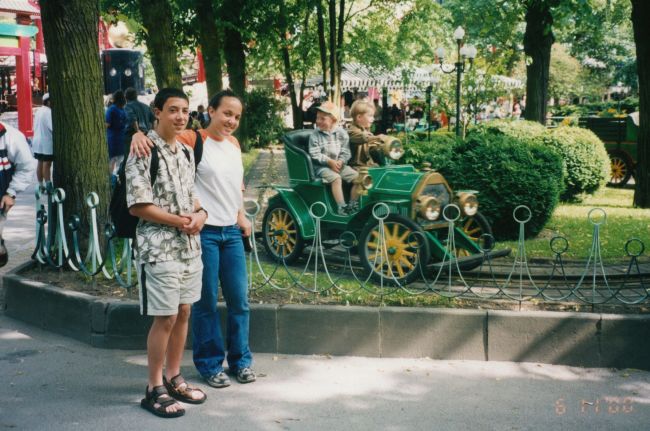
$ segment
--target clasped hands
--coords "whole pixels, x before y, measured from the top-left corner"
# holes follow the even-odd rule
[[[333,160],[331,159],[327,161],[327,163],[328,167],[337,173],[340,173],[345,163],[341,160]]]
[[[199,233],[203,227],[205,223],[207,218],[207,214],[201,210],[200,212],[190,213],[184,213],[179,215],[183,220],[184,223],[180,226],[176,227],[182,232],[191,235],[195,235]]]

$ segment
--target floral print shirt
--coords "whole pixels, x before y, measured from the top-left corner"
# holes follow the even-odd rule
[[[175,154],[170,147],[155,131],[150,131],[147,136],[156,144],[152,151],[158,151],[158,170],[155,181],[152,187],[150,171],[151,157],[129,156],[125,167],[127,204],[130,207],[136,204],[151,203],[172,214],[192,213],[197,195],[194,185],[195,169],[194,155],[192,149],[177,141]],[[189,235],[171,226],[146,221],[141,219],[136,230],[136,248],[140,263],[146,263],[195,258],[201,254],[200,242],[197,235]],[[189,151],[189,160],[183,147]]]

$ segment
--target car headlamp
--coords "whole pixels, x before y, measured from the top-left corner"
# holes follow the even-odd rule
[[[477,213],[478,209],[478,200],[474,194],[465,192],[461,192],[458,194],[459,206],[463,213],[467,216],[473,216]]]
[[[433,221],[437,219],[440,215],[441,211],[441,206],[439,201],[435,197],[429,196],[418,198],[418,207],[419,215],[423,218],[429,221]]]
[[[393,160],[398,160],[402,157],[404,152],[403,147],[400,141],[394,137],[388,136],[384,136],[382,139],[382,145],[384,154],[388,157]]]
[[[364,189],[367,190],[371,189],[373,186],[373,180],[371,176],[367,174],[361,178],[361,184]]]

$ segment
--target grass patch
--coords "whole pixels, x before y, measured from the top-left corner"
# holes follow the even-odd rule
[[[528,257],[541,258],[552,258],[553,254],[549,245],[550,239],[556,235],[564,236],[569,242],[569,249],[562,257],[570,259],[585,259],[589,257],[593,239],[594,227],[588,220],[588,213],[593,208],[602,208],[607,215],[606,222],[600,226],[601,252],[603,259],[610,261],[618,261],[626,258],[625,243],[632,238],[639,238],[646,246],[650,246],[650,209],[639,209],[632,206],[634,190],[628,189],[604,188],[592,196],[587,197],[582,203],[559,204],[550,220],[537,238],[526,241],[526,251]],[[516,249],[517,241],[510,241],[498,244]],[[594,211],[593,216],[598,221],[602,218]]]
[[[418,295],[412,295],[397,287],[387,287],[381,288],[372,281],[367,282],[366,290],[353,278],[348,267],[343,278],[337,277],[341,270],[339,266],[327,264],[331,276],[337,287],[326,288],[332,284],[321,268],[317,277],[317,288],[323,292],[316,293],[307,291],[294,284],[296,279],[307,289],[314,289],[314,276],[313,271],[306,271],[302,278],[298,279],[304,268],[306,261],[302,260],[295,266],[289,266],[293,279],[282,265],[274,272],[276,264],[267,262],[261,262],[262,267],[267,276],[274,275],[270,278],[277,288],[267,284],[263,286],[265,280],[256,265],[253,272],[254,276],[253,283],[254,289],[250,291],[251,301],[258,303],[309,304],[329,304],[375,306],[409,306],[454,308],[458,306],[458,300],[446,298],[429,292]],[[356,274],[361,280],[365,280],[360,272]],[[311,270],[314,263],[310,263]]]

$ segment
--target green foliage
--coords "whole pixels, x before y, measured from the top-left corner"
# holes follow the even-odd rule
[[[612,110],[623,114],[635,112],[639,110],[639,101],[638,97],[629,97],[619,102],[615,101],[604,101],[589,103],[578,105],[567,105],[557,106],[552,109],[552,115],[557,116],[585,116],[594,115],[603,116]]]
[[[428,0],[415,0],[409,3],[388,1],[375,2],[365,15],[356,17],[350,24],[350,33],[347,37],[346,56],[349,60],[360,63],[380,71],[392,71],[399,67],[406,68],[433,63],[435,49],[440,46],[446,46],[450,42],[449,35],[453,30],[450,23],[450,16],[447,8]],[[396,13],[396,3],[399,4],[399,13]]]
[[[448,162],[440,164],[440,171],[455,189],[471,189],[478,190],[479,210],[490,220],[496,240],[513,239],[518,236],[518,224],[513,218],[513,210],[520,205],[525,205],[531,209],[531,220],[525,225],[527,237],[535,236],[540,232],[551,216],[558,202],[562,184],[563,171],[561,158],[552,150],[544,145],[532,143],[525,145],[519,140],[506,135],[501,135],[485,132],[477,132],[471,134],[465,141],[455,145]],[[517,213],[518,218],[526,217],[524,213]]]
[[[443,166],[447,166],[451,159],[451,155],[456,139],[455,134],[445,133],[430,133],[428,140],[425,131],[424,135],[419,137],[418,141],[409,141],[407,144],[404,139],[401,139],[405,149],[405,153],[402,159],[403,163],[411,164],[421,168],[424,162],[431,163],[432,169],[438,170]]]
[[[518,224],[513,220],[512,212],[518,205],[526,205],[531,209],[532,217],[526,228],[526,236],[533,236],[540,232],[552,214],[558,202],[563,183],[562,161],[555,151],[538,141],[513,136],[517,133],[524,138],[527,130],[535,130],[534,123],[529,125],[522,121],[522,130],[515,133],[505,133],[516,129],[515,125],[501,120],[492,128],[487,127],[475,128],[464,141],[458,140],[451,133],[431,134],[430,141],[425,140],[412,142],[405,146],[404,162],[420,166],[425,162],[431,163],[431,168],[442,173],[453,188],[478,190],[480,210],[491,222],[496,239],[512,239],[518,236]]]
[[[542,143],[542,136],[546,133],[547,129],[537,122],[521,120],[495,120],[482,123],[470,129],[468,133],[488,133],[496,135],[505,135],[526,143]]]
[[[545,143],[556,151],[562,158],[563,163],[565,188],[561,196],[562,200],[582,200],[585,194],[592,194],[605,185],[610,175],[610,163],[608,155],[602,142],[594,133],[586,129],[574,127],[559,127],[548,132],[544,138]]]
[[[249,145],[252,147],[264,147],[276,141],[284,131],[284,127],[282,115],[285,109],[285,102],[276,98],[270,90],[262,89],[255,89],[246,95],[245,108],[244,114],[247,119],[249,138]]]

